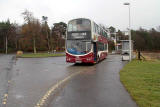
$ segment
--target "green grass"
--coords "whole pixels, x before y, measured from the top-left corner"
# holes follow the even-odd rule
[[[133,60],[133,61],[129,63],[121,70],[120,75],[121,82],[122,82],[128,91],[131,95],[134,100],[135,100],[139,107],[160,107],[160,61],[143,61]]]
[[[38,58],[51,57],[64,56],[66,55],[64,54],[59,54],[45,53],[35,53],[37,54],[32,53],[28,53],[28,54],[17,55],[18,58]]]

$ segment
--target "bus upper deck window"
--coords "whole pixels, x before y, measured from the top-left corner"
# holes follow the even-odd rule
[[[88,20],[83,20],[83,24],[86,25],[90,25],[90,21]]]
[[[82,20],[77,20],[77,22],[76,20],[77,24],[82,24]]]

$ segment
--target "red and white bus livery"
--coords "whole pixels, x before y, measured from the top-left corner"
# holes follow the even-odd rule
[[[82,18],[77,18],[79,19],[74,19],[68,22],[67,34],[66,39],[66,62],[75,63],[96,63],[106,58],[108,51],[108,42],[107,37],[108,39],[107,33],[104,29],[99,26],[94,22],[88,19]]]

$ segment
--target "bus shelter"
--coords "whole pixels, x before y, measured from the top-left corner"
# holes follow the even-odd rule
[[[129,61],[129,51],[130,53],[129,49],[130,51],[129,46],[129,40],[121,40],[122,48],[121,54],[122,56],[122,61]],[[131,56],[132,54],[131,58],[133,58],[133,41],[131,41]]]

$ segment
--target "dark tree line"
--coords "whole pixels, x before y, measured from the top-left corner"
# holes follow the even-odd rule
[[[134,50],[147,51],[160,51],[160,26],[158,27],[156,28],[158,29],[153,28],[149,30],[148,30],[141,28],[137,30],[132,30],[131,33],[132,40],[134,41]],[[121,31],[119,29],[117,33],[116,30],[115,28],[111,26],[110,28],[109,26],[109,30],[111,34],[110,37],[111,35],[111,37],[115,35],[111,33],[113,33],[116,32],[116,37],[117,35],[118,41],[116,42],[120,43],[119,39],[120,40],[128,40],[128,35],[126,35]],[[110,47],[108,48],[114,49],[114,46],[113,41],[109,41],[110,43]]]
[[[155,30],[153,27],[151,30],[146,30],[141,28],[138,30],[132,30],[132,39],[134,42],[134,49],[144,51],[159,51],[160,49],[160,33],[159,29]]]
[[[20,26],[14,23],[10,23],[9,18],[7,21],[1,22],[0,23],[0,52],[6,53],[11,52],[15,52],[19,50],[21,50],[27,52],[32,52],[36,53],[38,51],[42,51],[53,52],[54,50],[59,51],[63,51],[65,48],[65,38],[67,26],[65,22],[54,23],[52,27],[50,28],[48,24],[48,17],[43,15],[41,21],[38,19],[34,17],[33,13],[27,10],[22,13],[22,15],[24,19],[24,23]],[[132,39],[134,42],[134,48],[135,50],[148,51],[159,51],[160,49],[160,26],[156,29],[152,28],[151,30],[146,30],[141,28],[138,30],[132,30]],[[116,32],[116,29],[112,26],[108,28],[102,25],[99,25],[111,33],[111,37],[114,36],[115,31],[116,33],[116,34],[119,39],[119,40],[123,40],[128,39],[128,36],[125,36],[123,32],[119,30]],[[113,41],[111,39],[109,42],[110,50],[113,50],[115,45]]]
[[[27,10],[22,13],[24,20],[24,24],[20,26],[16,24],[10,22],[9,20],[4,22],[0,22],[0,52],[6,53],[9,52],[15,52],[19,50],[20,50],[28,52],[32,52],[36,53],[38,51],[45,51],[52,52],[55,50],[59,51],[64,50],[65,42],[65,34],[67,26],[64,22],[54,23],[52,27],[50,28],[48,25],[48,17],[44,16],[43,15],[41,21],[33,16],[33,13]]]
[[[8,50],[14,50],[14,49],[16,46],[16,25],[15,24],[11,24],[9,20],[5,21],[7,22],[0,22],[0,52],[3,52],[8,53]]]

